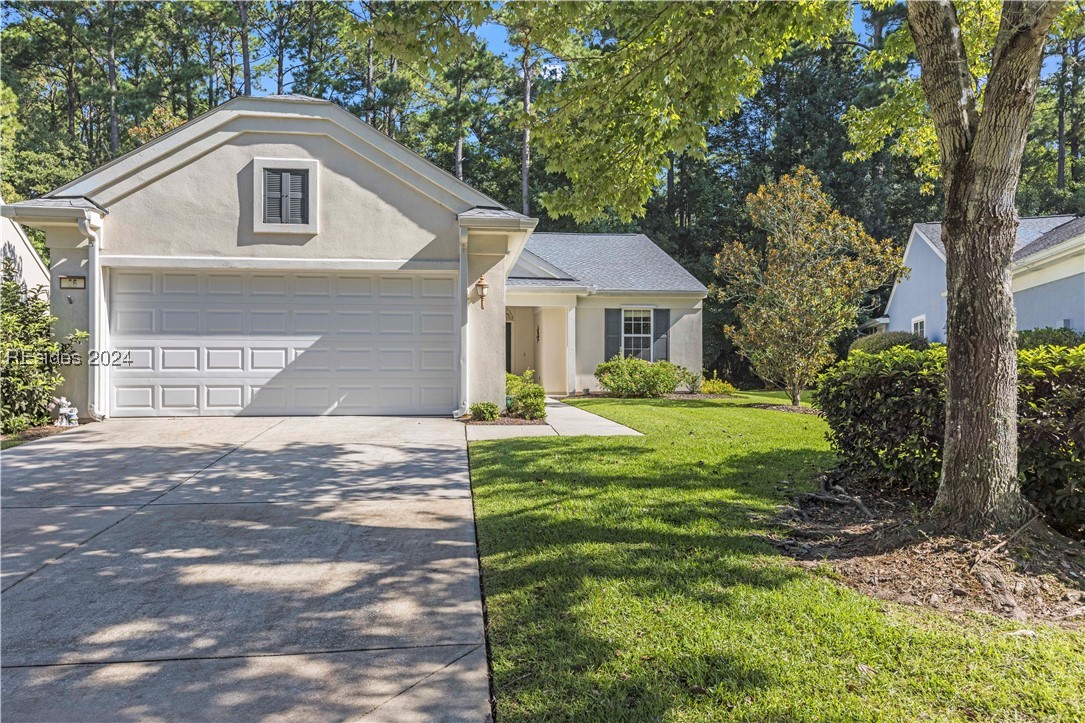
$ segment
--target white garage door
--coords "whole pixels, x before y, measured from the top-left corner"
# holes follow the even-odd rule
[[[450,414],[458,406],[458,313],[454,274],[426,273],[344,274],[114,269],[110,281],[110,347],[131,354],[131,364],[110,369],[112,416]]]

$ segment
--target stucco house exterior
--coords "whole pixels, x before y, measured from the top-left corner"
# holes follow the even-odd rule
[[[1012,270],[1012,285],[1017,316],[1017,328],[1022,330],[1046,327],[1066,327],[1085,331],[1085,215],[1055,215],[1020,219]],[[932,341],[944,342],[947,316],[945,250],[941,237],[941,223],[916,223],[913,228],[904,252],[904,264],[911,270],[908,277],[897,282],[892,291],[884,315],[864,325],[863,331],[904,331],[920,333]]]
[[[536,368],[549,392],[563,393],[594,386],[594,366],[614,349],[701,368],[701,302],[707,291],[645,237],[531,235],[538,220],[516,213],[446,173],[331,102],[300,96],[239,97],[38,199],[2,206],[3,217],[45,231],[51,258],[51,301],[60,337],[78,329],[90,332],[82,366],[67,368],[61,392],[91,416],[462,414],[473,401],[503,402],[506,369]]]
[[[16,274],[15,280],[22,284],[28,289],[35,289],[42,286],[47,294],[50,281],[49,270],[20,225],[7,218],[0,218],[0,251],[3,259],[9,259],[13,262]],[[0,198],[0,206],[4,202]]]

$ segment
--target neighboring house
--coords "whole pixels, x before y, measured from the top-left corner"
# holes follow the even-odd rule
[[[0,218],[0,244],[2,244],[2,259],[12,259],[16,273],[16,280],[29,289],[44,287],[47,294],[50,283],[50,277],[48,268],[27,237],[20,225],[7,218]],[[0,198],[0,206],[4,202]]]
[[[412,414],[462,414],[473,401],[504,402],[506,368],[522,369],[526,359],[538,368],[549,391],[563,393],[595,384],[590,372],[613,346],[617,317],[627,326],[616,347],[700,368],[701,301],[707,292],[644,237],[563,236],[572,248],[567,255],[555,249],[556,236],[540,236],[524,254],[537,220],[508,210],[330,102],[298,96],[235,99],[43,197],[2,207],[4,217],[44,230],[53,261],[52,306],[59,334],[88,330],[88,352],[118,352],[99,364],[67,369],[61,393],[93,416]],[[532,340],[530,357],[507,355],[509,335]],[[579,243],[609,269],[575,265]]]
[[[1060,215],[1043,217],[1021,218],[1012,268],[1012,285],[1017,316],[1017,328],[1064,327],[1085,331],[1085,216]],[[932,341],[944,342],[947,316],[945,249],[941,239],[941,223],[920,223],[914,225],[904,253],[904,264],[911,269],[909,276],[894,285],[884,316],[866,323],[861,331],[909,331],[922,334]]]

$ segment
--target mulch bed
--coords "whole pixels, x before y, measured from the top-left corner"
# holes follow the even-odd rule
[[[475,420],[468,417],[461,419],[465,424],[472,425],[522,426],[530,426],[543,425],[547,424],[546,419],[538,419],[530,420],[508,416],[501,416],[494,420],[487,421],[481,420]]]
[[[16,434],[2,435],[3,441],[15,441],[19,443],[32,441],[50,436],[67,431],[73,427],[62,427],[53,425],[43,426],[44,427],[33,428]]]
[[[731,394],[715,394],[693,393],[676,393],[674,394],[666,395],[666,399],[683,400],[714,399],[723,399],[736,398],[736,396]]]
[[[929,509],[932,499],[873,484],[848,481],[843,489],[840,478],[824,477],[821,491],[797,496],[782,512],[779,527],[771,542],[807,569],[831,568],[830,575],[842,583],[875,598],[954,613],[978,611],[1024,623],[1042,622],[1073,629],[1085,629],[1085,545],[1062,536],[1036,520],[1009,534],[970,539],[940,533],[915,521],[916,511]],[[1028,630],[1010,634],[1030,635]],[[785,492],[790,483],[780,483]]]
[[[821,416],[821,411],[812,407],[786,405],[757,403],[744,405],[744,406],[762,409],[766,409],[785,412],[818,416]]]

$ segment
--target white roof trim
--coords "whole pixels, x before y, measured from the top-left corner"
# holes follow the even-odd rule
[[[944,263],[946,259],[944,252],[933,243],[931,239],[926,236],[923,232],[919,230],[918,226],[913,225],[913,234],[918,236],[924,240],[927,244]],[[908,246],[912,245],[910,237]],[[905,259],[907,255],[907,247],[905,253]]]
[[[575,279],[566,272],[555,265],[543,259],[526,248],[522,253],[516,264],[509,273],[507,277],[522,278],[561,279]]]

